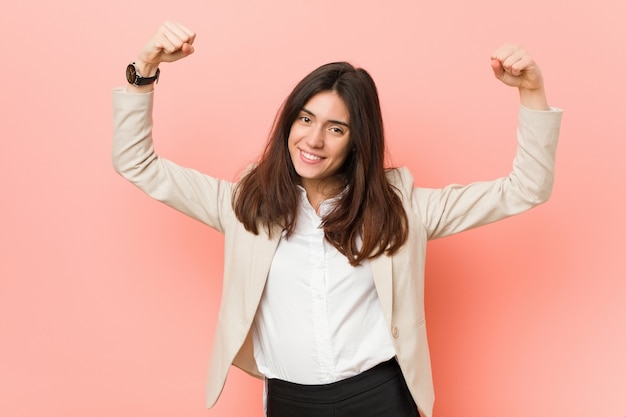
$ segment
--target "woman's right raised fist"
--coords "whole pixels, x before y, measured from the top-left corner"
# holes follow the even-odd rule
[[[167,21],[161,25],[157,31],[142,48],[137,57],[137,64],[156,69],[161,62],[172,62],[188,56],[194,52],[193,44],[196,34],[192,31],[179,23]]]

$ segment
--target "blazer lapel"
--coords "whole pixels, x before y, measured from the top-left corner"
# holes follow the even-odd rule
[[[261,299],[273,258],[281,237],[281,231],[277,229],[273,230],[271,239],[265,233],[261,233],[253,238],[252,249],[250,253],[249,274],[249,291],[246,291],[247,295],[245,302],[248,322],[251,323],[253,319]]]
[[[388,323],[391,324],[393,299],[392,261],[392,257],[383,254],[370,261],[370,265],[371,267],[376,289],[381,303],[384,315]]]

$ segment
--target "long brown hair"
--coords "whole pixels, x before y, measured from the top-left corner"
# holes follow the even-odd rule
[[[312,96],[323,91],[334,91],[342,98],[349,112],[351,149],[350,154],[336,175],[345,187],[334,209],[324,217],[322,222],[326,239],[356,266],[366,259],[397,252],[408,238],[408,220],[399,196],[387,179],[384,166],[385,148],[383,123],[377,90],[374,81],[365,70],[344,62],[325,64],[316,69],[299,82],[284,102],[276,118],[265,149],[258,163],[239,183],[233,196],[233,206],[237,217],[248,231],[258,235],[260,226],[266,228],[271,235],[275,226],[285,231],[287,238],[294,232],[299,202],[299,191],[297,187],[300,181],[290,157],[287,143],[291,127],[300,112]]]

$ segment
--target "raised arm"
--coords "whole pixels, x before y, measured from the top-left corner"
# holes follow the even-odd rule
[[[168,205],[220,231],[224,231],[224,226],[232,217],[231,197],[232,183],[211,177],[193,169],[180,166],[173,162],[159,156],[155,151],[152,136],[153,83],[136,86],[129,83],[127,87],[113,89],[113,135],[112,162],[116,171],[151,197]],[[156,74],[160,63],[176,61],[193,53],[193,43],[195,34],[180,24],[165,22],[140,51],[134,62],[135,68],[142,77],[151,77]]]
[[[441,189],[416,189],[413,196],[414,204],[418,211],[430,239],[443,237],[505,218],[522,212],[547,201],[551,194],[554,176],[555,155],[559,133],[562,111],[549,106],[546,97],[542,75],[539,68],[529,54],[521,46],[508,44],[500,47],[491,55],[491,67],[496,78],[506,85],[518,88],[520,97],[520,104],[517,134],[518,146],[512,169],[508,176],[489,181],[477,182],[466,185],[453,184]]]

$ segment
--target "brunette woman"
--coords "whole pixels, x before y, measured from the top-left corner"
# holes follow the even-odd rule
[[[128,86],[114,90],[114,166],[119,173],[151,196],[225,234],[224,287],[207,386],[207,405],[212,407],[219,397],[231,364],[265,380],[268,417],[400,417],[431,416],[434,398],[424,314],[424,261],[427,240],[443,237],[517,214],[546,201],[550,197],[561,111],[548,106],[541,71],[527,52],[517,45],[504,45],[493,53],[491,66],[496,79],[519,90],[518,148],[510,175],[495,180],[430,189],[416,187],[407,168],[392,169],[384,166],[385,142],[377,88],[367,72],[344,62],[326,64],[314,70],[297,84],[280,109],[266,147],[256,164],[235,184],[178,165],[155,154],[152,142],[152,104],[160,63],[176,61],[193,53],[194,33],[182,25],[166,21],[127,68]]]

